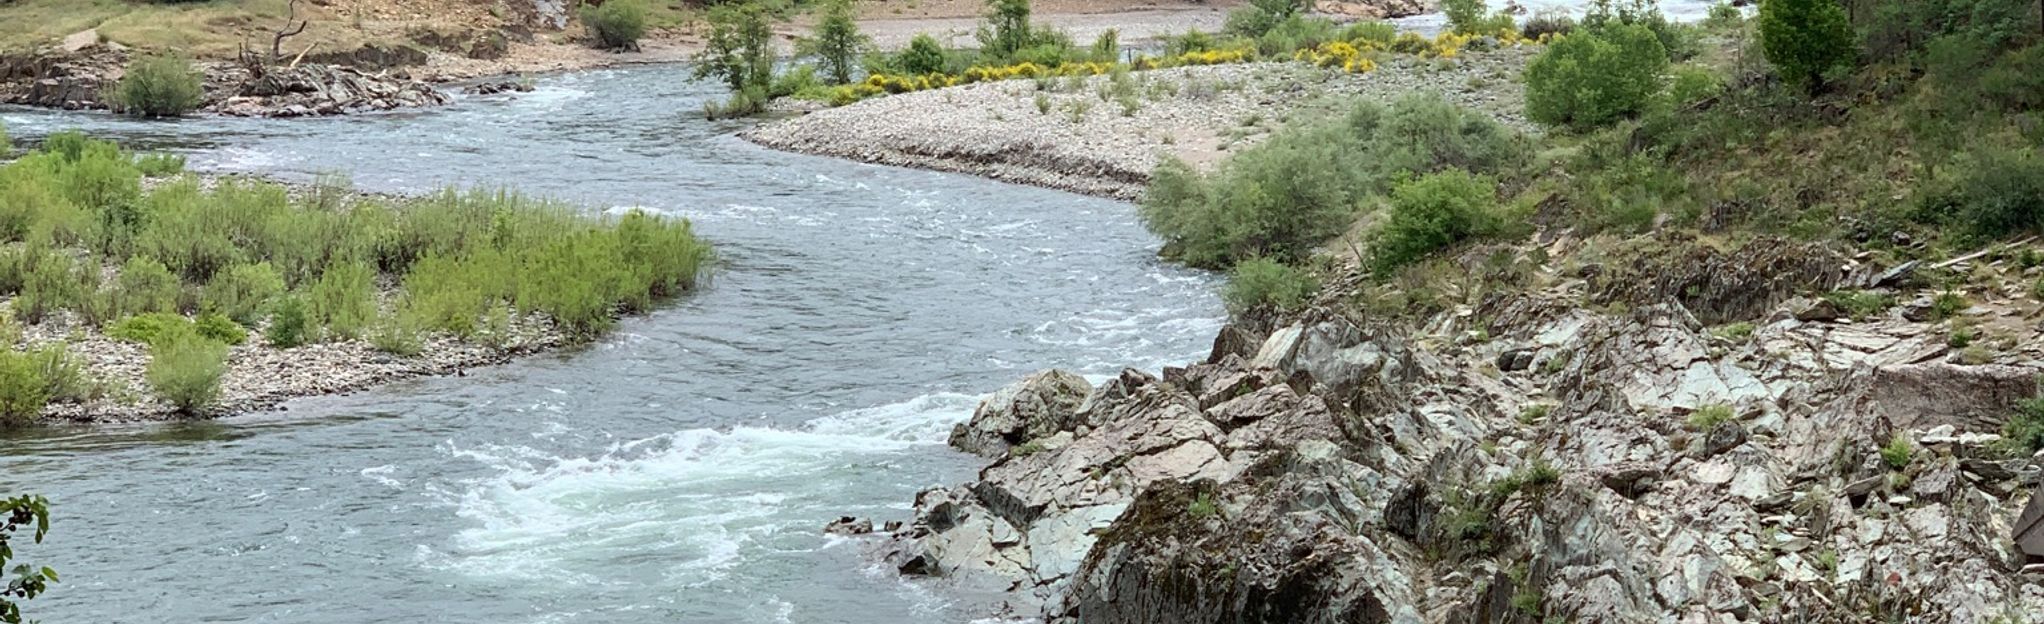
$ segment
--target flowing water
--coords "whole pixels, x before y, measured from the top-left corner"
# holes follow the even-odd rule
[[[363,191],[422,192],[448,185],[500,185],[604,208],[637,205],[692,219],[724,257],[713,283],[587,347],[451,377],[407,381],[352,396],[299,400],[283,411],[191,424],[49,430],[0,440],[0,492],[40,491],[52,499],[57,517],[49,542],[22,552],[58,568],[64,581],[29,607],[46,624],[145,622],[962,622],[941,592],[872,566],[853,543],[821,536],[819,527],[840,513],[902,520],[917,489],[964,480],[980,463],[941,444],[950,426],[967,418],[978,396],[1042,367],[1064,367],[1102,378],[1127,365],[1153,369],[1200,355],[1222,317],[1211,276],[1161,264],[1129,205],[951,175],[886,168],[771,152],[730,137],[741,126],[706,123],[697,111],[715,88],[686,84],[683,68],[666,65],[542,78],[535,93],[470,99],[433,111],[314,120],[264,121],[204,118],[151,124],[88,114],[0,109],[10,133],[28,140],[64,127],[188,152],[195,168],[301,178],[345,170]]]

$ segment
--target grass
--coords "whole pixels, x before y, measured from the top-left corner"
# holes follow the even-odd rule
[[[176,51],[200,58],[231,58],[242,40],[242,30],[266,30],[281,25],[287,14],[287,0],[213,0],[205,2],[162,3],[127,0],[19,0],[0,4],[0,22],[10,26],[0,30],[0,50],[28,48],[53,42],[78,31],[96,28],[102,39],[145,50]],[[299,2],[299,14],[314,19],[304,33],[286,40],[285,44],[294,54],[308,45],[325,52],[351,50],[372,39],[353,27],[351,18],[307,2]],[[261,49],[268,51],[268,38],[258,37]]]
[[[1884,463],[1892,469],[1899,471],[1904,469],[1911,463],[1913,454],[1913,445],[1906,435],[1898,432],[1891,438],[1890,442],[1879,450],[1879,454]]]
[[[1709,431],[1724,423],[1736,420],[1736,414],[1730,406],[1723,404],[1713,404],[1700,407],[1689,415],[1685,422],[1690,429],[1697,431]]]
[[[152,387],[185,412],[203,412],[211,402],[202,382],[213,346],[240,343],[253,327],[266,327],[265,341],[280,349],[315,341],[366,338],[379,349],[400,354],[418,353],[424,333],[442,333],[481,344],[504,345],[515,319],[539,319],[580,340],[603,334],[618,315],[648,310],[658,300],[693,289],[713,258],[709,246],[695,237],[689,222],[640,212],[592,217],[562,203],[497,191],[448,191],[392,203],[323,189],[294,196],[279,185],[228,180],[206,189],[193,177],[177,178],[143,192],[140,160],[112,144],[64,132],[50,137],[41,149],[0,167],[0,297],[13,297],[14,316],[31,324],[64,310],[113,336],[177,355],[149,372]],[[379,292],[378,284],[396,285],[395,291]]]

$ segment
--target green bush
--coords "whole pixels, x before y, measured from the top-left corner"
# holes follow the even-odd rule
[[[1761,43],[1765,56],[1783,78],[1814,92],[1822,86],[1826,74],[1850,61],[1855,53],[1855,40],[1845,9],[1835,0],[1768,0],[1762,3],[1758,17]]]
[[[166,341],[151,348],[152,357],[145,371],[145,379],[157,395],[183,413],[196,416],[213,405],[220,397],[221,381],[226,371],[227,346],[194,335]]]
[[[1674,67],[1668,91],[1670,103],[1677,106],[1692,104],[1718,95],[1724,91],[1724,80],[1717,73],[1706,67],[1688,64]]]
[[[1703,23],[1705,27],[1717,30],[1730,29],[1742,25],[1745,20],[1745,15],[1741,9],[1729,2],[1719,2],[1711,6]]]
[[[1251,38],[1258,38],[1275,28],[1281,23],[1298,16],[1305,9],[1301,0],[1252,0],[1247,4],[1231,9],[1224,20],[1223,33],[1233,36]]]
[[[946,65],[946,56],[943,46],[928,34],[919,34],[912,38],[908,47],[897,55],[895,63],[901,71],[908,74],[919,75],[945,71]]]
[[[227,267],[206,284],[203,290],[201,309],[207,312],[217,312],[244,326],[253,326],[271,300],[285,292],[285,281],[269,262],[253,264],[238,264]]]
[[[1688,59],[1700,51],[1693,29],[1669,21],[1659,9],[1657,0],[1593,0],[1581,21],[1581,26],[1587,29],[1594,30],[1614,25],[1641,26],[1652,32],[1670,59],[1678,61]]]
[[[1585,28],[1552,44],[1529,64],[1525,74],[1527,118],[1546,125],[1584,129],[1605,125],[1643,110],[1653,95],[1660,90],[1662,72],[1668,66],[1668,57],[1658,38],[1643,25],[1611,24],[1596,28]]]
[[[50,399],[47,386],[41,372],[29,354],[7,349],[0,349],[0,428],[26,425],[39,418]]]
[[[376,316],[375,271],[368,264],[358,262],[329,266],[308,290],[307,299],[311,319],[330,334],[344,338],[358,338]]]
[[[1494,180],[1459,170],[1453,170],[1426,176],[1398,186],[1392,193],[1386,220],[1373,237],[1371,246],[1374,263],[1379,271],[1389,271],[1414,262],[1435,251],[1465,240],[1497,231],[1501,225],[1497,212],[1496,185]]]
[[[2044,397],[2038,397],[2019,402],[2016,412],[2004,426],[2002,432],[2005,442],[2010,445],[2022,456],[2027,457],[2044,448]]]
[[[129,114],[146,117],[175,117],[191,112],[199,106],[203,97],[203,86],[199,75],[185,58],[177,56],[144,56],[130,63],[123,76],[107,98],[117,108]]]
[[[108,326],[105,331],[108,337],[124,341],[154,346],[197,335],[196,330],[192,322],[181,316],[169,313],[158,312],[135,315],[121,319]]]
[[[186,165],[185,156],[166,153],[156,153],[139,156],[135,162],[136,169],[144,176],[152,178],[173,176],[183,172]]]
[[[691,57],[695,64],[693,72],[696,79],[714,78],[724,82],[733,93],[741,93],[751,86],[763,91],[770,86],[774,72],[775,53],[772,44],[769,8],[757,3],[722,4],[711,9],[708,16],[710,31],[704,48]]]
[[[1165,255],[1200,268],[1229,268],[1239,261],[1262,256],[1283,263],[1295,263],[1321,242],[1347,229],[1365,198],[1389,191],[1395,180],[1454,168],[1489,174],[1520,165],[1530,149],[1525,139],[1484,116],[1455,107],[1435,95],[1411,95],[1386,106],[1364,101],[1342,118],[1304,122],[1285,127],[1264,142],[1235,154],[1204,177],[1182,163],[1168,160],[1156,172],[1138,212],[1148,228],[1166,241]]]
[[[2014,151],[1991,148],[1982,148],[1960,158],[1945,169],[1947,175],[1922,189],[1921,212],[1930,220],[1946,224],[1970,235],[1982,238],[1996,238],[2026,233],[2044,232],[2044,158],[2034,149]]]
[[[181,282],[161,263],[151,258],[138,256],[131,258],[123,264],[116,279],[117,287],[114,295],[116,303],[114,313],[119,316],[124,316],[154,312],[171,312],[176,310],[182,293]]]
[[[641,0],[608,0],[597,6],[583,6],[580,12],[580,18],[589,29],[597,46],[603,49],[617,50],[636,49],[638,40],[644,35],[646,28],[646,8]]]
[[[1304,305],[1318,289],[1318,281],[1308,272],[1269,259],[1255,258],[1237,264],[1233,270],[1223,297],[1229,309],[1237,314],[1254,308],[1267,305],[1282,310],[1292,310]]]
[[[271,315],[270,323],[265,330],[265,340],[271,346],[277,348],[292,348],[306,344],[309,340],[312,328],[308,327],[308,318],[307,307],[303,299],[296,296],[285,296],[277,300]]]
[[[870,39],[858,30],[850,0],[824,0],[812,37],[803,41],[800,48],[803,53],[815,56],[819,65],[832,84],[845,84],[850,82],[857,69],[857,62],[864,50],[872,45]]]
[[[1576,20],[1564,9],[1544,8],[1534,13],[1524,24],[1521,32],[1523,36],[1532,39],[1538,39],[1544,36],[1564,36],[1570,34],[1576,27]]]
[[[229,345],[239,345],[244,343],[249,335],[247,329],[223,315],[215,313],[205,313],[199,315],[193,323],[193,327],[199,337]]]
[[[392,316],[380,319],[370,327],[367,338],[373,347],[382,352],[408,357],[418,355],[423,349],[423,342],[417,328],[400,316]]]
[[[1472,35],[1494,35],[1502,31],[1514,29],[1513,18],[1505,13],[1491,14],[1484,0],[1442,0],[1441,8],[1448,20],[1451,30],[1457,34]]]

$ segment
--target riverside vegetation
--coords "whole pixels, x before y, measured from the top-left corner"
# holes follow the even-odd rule
[[[591,218],[566,205],[507,192],[448,190],[418,198],[389,201],[353,195],[336,179],[298,190],[275,184],[180,175],[180,158],[136,155],[107,142],[62,132],[47,138],[39,148],[0,168],[0,348],[0,425],[33,423],[56,408],[98,406],[98,412],[148,414],[153,407],[121,379],[98,375],[110,358],[78,350],[120,349],[118,342],[146,346],[147,364],[139,379],[161,403],[189,416],[208,413],[222,397],[222,381],[236,360],[326,344],[361,344],[400,357],[417,356],[433,336],[503,354],[554,342],[520,337],[533,332],[569,340],[593,338],[612,326],[616,315],[645,311],[662,299],[693,289],[713,255],[686,222],[638,212]],[[303,353],[320,367],[347,369],[354,360],[324,361]]]
[[[2044,462],[2044,246],[2044,24],[2032,0],[1864,1],[1764,0],[1756,13],[1720,5],[1700,24],[1673,24],[1644,1],[1596,2],[1582,19],[1535,14],[1519,38],[1545,42],[1523,72],[1525,129],[1426,92],[1380,102],[1340,102],[1329,115],[1298,114],[1261,142],[1206,164],[1167,159],[1151,175],[1138,211],[1171,260],[1228,272],[1231,321],[1206,359],[1156,375],[1129,369],[1097,386],[1060,370],[1038,373],[987,398],[950,444],[993,461],[971,483],[919,493],[915,518],[875,547],[898,570],[998,588],[1050,622],[1591,621],[2033,622],[2044,612],[2035,557],[2010,539]],[[1483,32],[1512,21],[1477,2],[1447,2],[1453,31]]]

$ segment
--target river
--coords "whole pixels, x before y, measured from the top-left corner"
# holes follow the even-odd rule
[[[981,463],[942,445],[950,426],[967,418],[978,397],[1041,367],[1065,367],[1102,379],[1126,365],[1153,370],[1200,356],[1223,318],[1213,276],[1159,263],[1130,205],[960,176],[878,167],[767,151],[731,137],[741,125],[705,122],[698,111],[717,88],[686,83],[683,67],[651,66],[542,77],[534,93],[470,98],[431,111],[283,121],[207,118],[143,123],[96,114],[0,109],[9,132],[27,140],[64,128],[188,153],[194,168],[305,179],[344,170],[362,191],[422,192],[448,185],[502,186],[604,208],[640,206],[692,219],[723,257],[709,288],[633,320],[597,344],[453,377],[407,381],[353,395],[293,401],[285,410],[189,424],[51,429],[0,439],[0,493],[43,492],[55,505],[50,541],[19,549],[29,560],[57,567],[64,580],[26,610],[46,624],[152,622],[948,622],[966,619],[939,588],[903,579],[861,557],[857,543],[823,536],[819,528],[840,513],[903,520],[918,489],[964,480]]]

